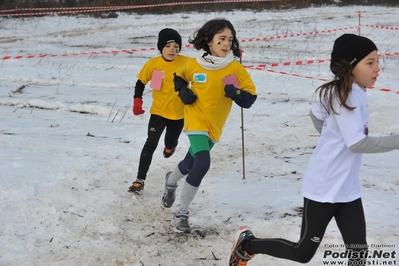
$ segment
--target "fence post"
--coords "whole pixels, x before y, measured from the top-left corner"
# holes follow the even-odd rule
[[[244,126],[244,116],[243,109],[241,106],[241,126],[242,144],[242,163],[243,175],[243,179],[245,179],[245,149]],[[242,64],[242,58],[243,50],[240,50],[240,64]]]

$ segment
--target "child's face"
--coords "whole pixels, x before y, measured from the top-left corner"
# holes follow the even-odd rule
[[[211,53],[212,56],[222,57],[226,57],[229,53],[231,49],[233,38],[234,37],[230,29],[226,27],[225,29],[224,29],[220,32],[214,35],[213,39],[208,43],[209,49]]]
[[[361,87],[372,86],[374,85],[377,79],[380,68],[378,65],[378,54],[376,50],[375,50],[362,59],[355,67],[353,70],[352,74],[354,83],[355,83]]]
[[[176,57],[180,49],[179,44],[175,42],[171,42],[167,44],[166,44],[162,50],[162,54],[163,58],[169,61],[173,61]]]

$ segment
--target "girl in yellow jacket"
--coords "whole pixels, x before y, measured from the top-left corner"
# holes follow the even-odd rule
[[[184,105],[184,130],[188,136],[190,143],[190,148],[184,159],[179,163],[173,171],[166,174],[164,193],[162,199],[163,206],[169,208],[173,205],[178,181],[186,176],[180,198],[180,203],[171,221],[175,231],[190,233],[191,229],[188,222],[190,204],[199,188],[200,184],[210,167],[210,151],[214,145],[221,137],[223,128],[231,109],[233,101],[242,108],[250,108],[257,98],[255,85],[247,71],[233,56],[240,56],[239,43],[236,37],[236,32],[231,22],[225,19],[213,19],[204,24],[189,41],[197,51],[197,58],[190,58],[184,66],[177,69],[174,79],[175,90],[179,92],[179,96]]]

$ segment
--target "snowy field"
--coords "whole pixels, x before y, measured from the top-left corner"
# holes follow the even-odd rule
[[[328,6],[323,8],[256,12],[246,11],[151,15],[120,14],[114,19],[54,16],[31,18],[0,19],[0,265],[52,265],[57,266],[82,265],[151,266],[226,265],[226,259],[235,231],[242,225],[250,226],[257,237],[281,237],[295,241],[299,240],[302,200],[301,192],[302,177],[309,158],[319,138],[308,116],[315,89],[331,76],[328,61],[334,40],[343,33],[360,33],[374,40],[379,49],[382,70],[375,87],[368,90],[372,137],[399,133],[399,53],[398,8],[353,6],[340,8]],[[165,173],[173,169],[187,152],[188,140],[183,132],[175,155],[168,159],[162,157],[163,141],[157,148],[142,196],[133,196],[126,190],[136,178],[139,156],[145,140],[151,102],[151,91],[147,88],[143,97],[145,114],[135,117],[131,111],[136,75],[147,60],[159,54],[155,48],[159,30],[170,26],[181,33],[184,45],[193,32],[215,16],[230,19],[237,31],[244,52],[242,60],[257,86],[258,98],[252,108],[243,112],[244,129],[245,173],[243,169],[241,109],[234,105],[220,141],[211,152],[212,164],[192,205],[190,222],[193,229],[192,234],[176,234],[169,223],[174,209],[163,209],[160,201]],[[360,178],[363,189],[363,200],[366,216],[369,245],[390,245],[388,248],[370,250],[399,251],[399,151],[364,156]],[[322,265],[324,251],[331,245],[339,245],[333,251],[342,252],[342,240],[336,224],[332,220],[318,251],[308,265]],[[292,262],[257,254],[248,266],[297,265]],[[195,56],[195,50],[188,45],[182,49],[182,55]],[[360,29],[358,12],[361,12]]]

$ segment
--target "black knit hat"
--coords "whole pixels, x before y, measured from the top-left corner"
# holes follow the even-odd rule
[[[344,34],[336,39],[334,43],[333,50],[331,54],[331,59],[330,68],[333,73],[336,74],[332,68],[337,63],[341,63],[342,58],[347,61],[354,67],[365,57],[373,51],[378,50],[375,44],[369,39],[365,37],[352,34]]]
[[[171,42],[177,42],[175,43],[179,44],[180,50],[182,49],[182,40],[180,35],[176,30],[169,28],[165,28],[161,30],[158,35],[158,41],[157,46],[158,50],[162,53],[162,51],[165,46],[166,45]]]

